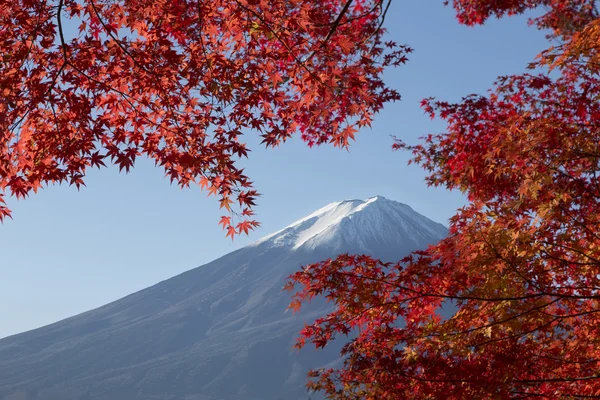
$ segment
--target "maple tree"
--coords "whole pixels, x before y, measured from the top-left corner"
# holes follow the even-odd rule
[[[108,160],[128,172],[140,155],[148,157],[164,168],[168,177],[183,187],[196,183],[218,197],[222,208],[229,211],[220,221],[230,237],[256,227],[252,209],[257,193],[236,160],[249,154],[242,135],[257,131],[267,146],[275,146],[298,132],[310,146],[328,143],[346,147],[359,127],[367,125],[385,103],[399,98],[399,93],[385,86],[381,79],[384,67],[404,63],[410,48],[382,42],[382,26],[389,0],[324,0],[316,2],[297,0],[15,0],[0,0],[0,208],[0,220],[11,215],[3,196],[8,193],[20,199],[48,184],[64,182],[80,187],[89,167],[101,167]]]
[[[422,104],[426,112],[447,122],[446,133],[426,136],[422,144],[408,145],[398,140],[394,147],[411,151],[416,162],[428,171],[428,184],[461,190],[469,201],[451,220],[447,239],[394,263],[363,255],[346,255],[307,266],[292,276],[286,288],[296,291],[291,307],[296,309],[315,296],[324,296],[333,301],[333,311],[303,329],[298,348],[310,342],[321,348],[339,336],[351,334],[355,337],[343,347],[344,364],[341,368],[311,371],[310,387],[338,399],[428,399],[600,398],[600,16],[593,0],[454,0],[453,5],[462,24],[483,24],[489,17],[516,14],[542,6],[543,14],[530,22],[546,32],[557,44],[540,54],[527,74],[501,77],[487,96],[470,96],[455,104],[426,98]]]

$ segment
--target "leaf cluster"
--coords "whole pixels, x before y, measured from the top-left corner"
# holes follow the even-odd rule
[[[540,28],[550,28],[563,42],[543,52],[532,66],[549,72],[501,77],[487,96],[469,96],[455,104],[426,98],[422,105],[426,112],[447,122],[445,133],[426,136],[421,144],[410,146],[398,141],[395,147],[413,152],[413,161],[428,171],[427,183],[464,192],[469,202],[451,219],[449,237],[396,263],[385,263],[372,257],[345,255],[308,266],[292,276],[287,288],[295,291],[294,308],[315,296],[325,296],[335,304],[333,312],[304,328],[298,346],[311,342],[321,348],[340,335],[357,335],[344,348],[345,362],[343,368],[314,371],[311,386],[336,399],[435,399],[600,398],[600,78],[598,74],[599,16],[592,1],[458,1],[453,1],[460,23],[483,23],[488,17],[515,14],[537,6],[545,6],[546,13],[534,21]]]

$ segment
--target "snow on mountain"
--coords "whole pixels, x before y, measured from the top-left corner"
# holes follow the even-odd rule
[[[295,251],[300,249],[310,251],[320,248],[355,247],[364,253],[378,254],[378,249],[390,254],[392,248],[402,247],[402,254],[409,252],[411,247],[421,248],[424,241],[445,236],[447,231],[443,225],[434,222],[416,212],[409,206],[401,203],[389,200],[381,196],[375,196],[365,200],[349,200],[331,203],[324,207],[282,229],[255,242],[252,246],[267,244],[272,246],[288,248]]]
[[[336,362],[339,348],[333,347],[317,352],[308,348],[298,353],[291,349],[298,331],[307,322],[324,313],[329,306],[324,302],[316,301],[299,314],[285,312],[290,295],[281,291],[285,278],[303,265],[345,252],[370,254],[393,260],[437,241],[447,234],[446,228],[417,213],[406,205],[377,196],[366,200],[350,200],[333,203],[250,245],[211,262],[102,307],[44,327],[0,340],[0,400],[134,400],[138,399],[233,400],[292,400],[308,398],[304,387],[307,370]]]

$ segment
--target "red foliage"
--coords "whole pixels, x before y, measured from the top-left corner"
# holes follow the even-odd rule
[[[492,16],[499,18],[506,16],[521,14],[527,11],[534,10],[542,15],[531,18],[529,22],[541,29],[551,29],[550,37],[567,37],[582,29],[590,22],[597,17],[596,0],[590,0],[473,0],[453,0],[452,4],[456,11],[458,21],[463,24],[470,25],[482,24]],[[446,0],[444,4],[449,4],[450,0]]]
[[[393,264],[362,256],[345,255],[306,267],[292,276],[287,289],[299,288],[294,299],[295,308],[315,295],[324,295],[335,303],[333,312],[304,329],[298,347],[310,341],[320,348],[339,335],[354,332],[357,336],[344,347],[345,365],[341,368],[313,372],[311,386],[339,399],[420,399],[599,398],[600,394],[600,87],[598,55],[600,44],[600,20],[588,1],[457,1],[453,2],[463,23],[480,23],[490,16],[520,12],[535,5],[547,5],[546,14],[538,20],[542,27],[552,26],[566,41],[542,54],[536,66],[554,68],[556,79],[544,74],[501,77],[488,96],[470,96],[455,104],[428,99],[422,103],[426,112],[447,122],[446,133],[426,136],[422,145],[410,146],[400,142],[395,146],[413,151],[414,161],[429,171],[428,184],[462,190],[470,202],[451,219],[449,236],[438,244]],[[574,18],[572,10],[588,10]]]
[[[367,125],[385,103],[400,98],[397,92],[386,87],[380,78],[385,66],[404,64],[409,48],[382,42],[382,22],[387,5],[380,0],[326,0],[315,2],[296,0],[151,0],[119,1],[109,0],[0,0],[0,173],[0,189],[21,198],[49,183],[64,182],[82,186],[87,168],[104,166],[107,159],[126,171],[133,167],[138,156],[148,156],[165,169],[166,175],[183,187],[197,183],[219,197],[223,208],[239,216],[239,225],[223,224],[229,236],[245,232],[258,224],[249,217],[258,192],[235,161],[249,154],[242,133],[258,132],[267,146],[276,146],[298,131],[309,146],[327,143],[346,147],[359,127]],[[0,219],[10,215],[8,209],[1,206]],[[235,199],[239,205],[239,213],[229,208]]]

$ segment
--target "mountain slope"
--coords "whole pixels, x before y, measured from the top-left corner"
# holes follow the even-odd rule
[[[0,340],[0,399],[21,400],[90,400],[175,399],[198,400],[291,400],[308,398],[304,387],[307,369],[323,366],[336,360],[338,348],[333,347],[319,353],[309,348],[298,353],[290,349],[302,324],[324,313],[327,305],[317,300],[297,316],[286,311],[290,294],[280,292],[285,278],[304,264],[317,261],[344,252],[372,254],[393,260],[435,242],[447,234],[444,227],[420,215],[407,206],[378,196],[365,201],[355,200],[333,203],[273,234],[216,260],[102,307],[42,328]]]

